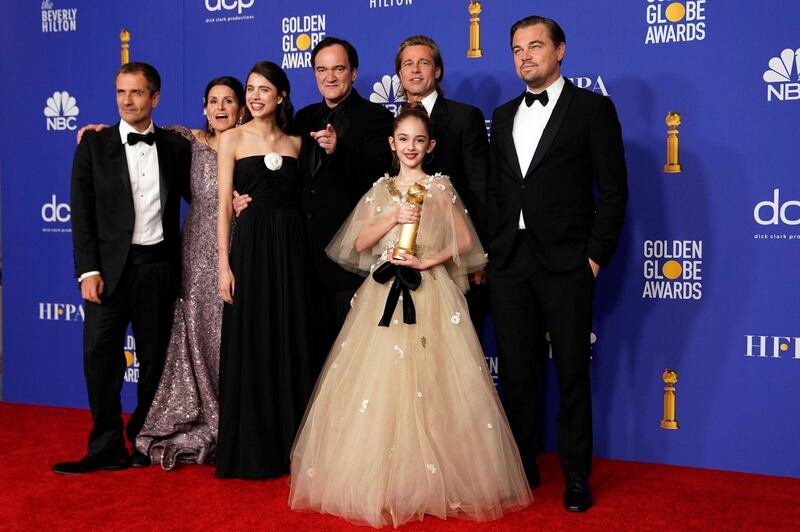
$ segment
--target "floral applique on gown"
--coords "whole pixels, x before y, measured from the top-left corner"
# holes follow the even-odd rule
[[[459,517],[480,521],[500,518],[504,512],[528,506],[532,499],[520,457],[488,370],[479,340],[472,326],[463,292],[468,287],[467,274],[482,268],[487,260],[461,201],[447,177],[437,174],[420,181],[426,188],[417,241],[417,255],[424,259],[450,246],[454,259],[423,272],[420,286],[411,293],[416,311],[416,325],[404,324],[402,300],[396,307],[388,328],[379,325],[391,283],[380,284],[369,275],[352,299],[352,308],[326,362],[292,451],[290,508],[334,514],[355,523],[379,527],[389,524],[397,526],[428,514],[442,518]],[[354,249],[354,242],[363,227],[393,213],[405,199],[392,178],[383,177],[365,195],[327,249],[329,256],[345,267],[366,275],[384,262],[399,236],[398,225],[371,249],[359,255]],[[459,242],[472,243],[459,250]]]

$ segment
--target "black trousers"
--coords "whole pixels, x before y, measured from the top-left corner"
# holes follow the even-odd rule
[[[351,301],[358,288],[336,290],[326,287],[315,271],[314,288],[311,297],[311,302],[314,330],[314,337],[312,341],[312,348],[314,352],[314,366],[312,370],[314,382],[316,380],[332,347],[333,343],[341,330],[347,316],[351,308]],[[376,325],[380,317],[376,318]]]
[[[505,268],[499,271],[490,266],[488,270],[492,312],[494,316],[498,346],[498,371],[505,409],[529,479],[538,479],[536,456],[540,442],[543,361],[548,353],[545,333],[549,333],[558,382],[560,399],[557,418],[557,433],[562,470],[589,478],[591,471],[592,443],[592,425],[590,371],[590,345],[592,302],[595,280],[588,261],[576,270],[558,273],[547,271],[536,258],[532,245],[523,231],[519,231],[511,255]]]
[[[88,444],[89,454],[112,454],[125,451],[123,432],[122,407],[120,395],[127,361],[123,349],[127,325],[131,324],[136,342],[136,355],[139,362],[139,372],[137,392],[137,405],[124,430],[132,444],[142,427],[154,397],[162,372],[173,319],[173,304],[177,291],[169,262],[158,258],[153,261],[149,254],[141,254],[140,260],[135,255],[125,266],[120,282],[111,297],[103,299],[101,305],[85,301],[84,346],[84,371],[93,422]]]

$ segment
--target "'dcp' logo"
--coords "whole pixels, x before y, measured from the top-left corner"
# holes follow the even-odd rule
[[[48,222],[69,222],[71,218],[71,209],[69,203],[59,203],[56,194],[52,194],[51,201],[43,204],[41,208],[41,216],[43,221]]]
[[[52,96],[47,98],[44,110],[44,116],[46,117],[47,131],[53,130],[57,131],[72,130],[76,130],[76,118],[79,112],[75,97],[71,96],[67,91],[55,91]]]
[[[205,0],[205,6],[207,10],[211,12],[224,10],[228,11],[237,10],[237,14],[241,15],[242,11],[253,6],[255,0],[232,0],[228,1],[224,0]]]

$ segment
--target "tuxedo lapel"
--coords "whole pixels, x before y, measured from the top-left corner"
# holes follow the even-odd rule
[[[448,108],[446,100],[440,95],[436,100],[432,110],[430,116],[435,128],[444,131],[448,118]]]
[[[110,163],[113,170],[119,177],[131,201],[133,201],[133,195],[125,150],[125,146],[122,142],[118,124],[109,128],[113,130],[108,138],[108,151]]]
[[[513,128],[515,115],[524,95],[520,95],[509,103],[507,108],[507,116],[503,117],[503,121],[499,119],[495,133],[499,137],[498,141],[501,148],[506,147],[506,159],[510,167],[512,168],[517,179],[521,181],[523,177],[520,167],[518,155],[513,136]]]
[[[543,132],[526,174],[526,177],[530,175],[541,162],[551,145],[565,117],[573,96],[574,86],[566,79],[561,94]]]
[[[161,212],[163,217],[166,202],[169,191],[169,184],[168,177],[171,173],[170,158],[166,156],[169,151],[169,140],[162,129],[155,127],[156,140],[155,145],[157,154],[159,169],[159,191]]]

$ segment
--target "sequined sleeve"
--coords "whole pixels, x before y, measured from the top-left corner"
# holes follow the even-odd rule
[[[197,140],[191,130],[185,126],[181,125],[167,125],[163,129],[177,133],[192,143],[196,142]]]

